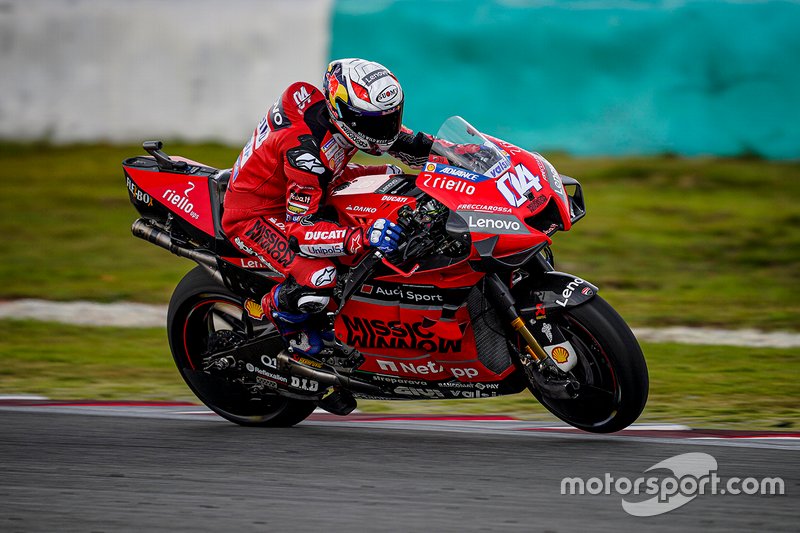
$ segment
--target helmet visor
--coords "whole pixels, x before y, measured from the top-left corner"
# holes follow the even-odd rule
[[[346,105],[340,103],[338,107],[340,112],[341,121],[357,133],[365,137],[368,141],[380,144],[391,144],[397,137],[401,129],[403,106],[401,105],[386,111],[369,112],[365,111],[357,111]]]

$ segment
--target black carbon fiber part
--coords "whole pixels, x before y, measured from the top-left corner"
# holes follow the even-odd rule
[[[484,297],[479,289],[475,286],[470,293],[467,300],[468,308],[473,325],[474,334],[478,353],[478,359],[485,367],[494,372],[499,373],[505,370],[512,362],[506,339],[502,333],[504,330],[495,311]]]

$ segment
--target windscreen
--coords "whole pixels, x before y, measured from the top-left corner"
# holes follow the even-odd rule
[[[434,141],[428,163],[441,163],[443,157],[451,165],[493,178],[498,176],[510,168],[510,157],[496,145],[485,137],[461,117],[455,116],[446,120],[440,128]]]

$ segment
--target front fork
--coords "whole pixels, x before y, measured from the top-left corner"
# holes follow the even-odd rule
[[[516,302],[508,287],[502,282],[497,274],[491,273],[486,276],[488,296],[502,314],[504,318],[524,340],[526,344],[524,347],[526,353],[531,359],[523,358],[523,364],[536,363],[540,365],[550,359],[544,350],[527,327],[525,322],[516,309]]]
[[[501,314],[503,319],[520,335],[525,342],[520,358],[526,374],[536,387],[551,397],[569,399],[577,397],[580,385],[576,380],[561,370],[555,362],[545,351],[528,328],[524,320],[520,315],[516,307],[516,302],[508,287],[495,272],[486,276],[487,295]],[[553,328],[557,335],[561,335],[557,328]]]

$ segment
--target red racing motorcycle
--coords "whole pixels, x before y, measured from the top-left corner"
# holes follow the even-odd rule
[[[597,287],[575,275],[554,270],[551,235],[568,229],[586,214],[582,190],[577,180],[559,174],[544,157],[481,133],[459,117],[451,117],[439,129],[428,162],[418,175],[372,175],[332,188],[326,202],[342,224],[367,226],[380,217],[401,223],[406,239],[397,251],[387,256],[370,248],[360,255],[338,258],[338,281],[329,315],[336,339],[315,359],[288,351],[258,302],[282,277],[232,246],[220,228],[222,203],[230,173],[163,153],[161,143],[149,141],[142,146],[151,155],[134,157],[123,162],[130,200],[141,216],[131,227],[134,235],[199,264],[179,282],[168,307],[168,338],[173,357],[184,380],[201,401],[225,419],[247,426],[291,426],[305,419],[317,407],[345,416],[355,408],[357,399],[399,400],[481,398],[520,393],[527,388],[553,415],[580,429],[599,433],[619,431],[638,419],[648,396],[648,372],[642,352],[628,325],[597,293]],[[275,244],[272,255],[294,253]],[[454,149],[465,144],[476,149]]]

